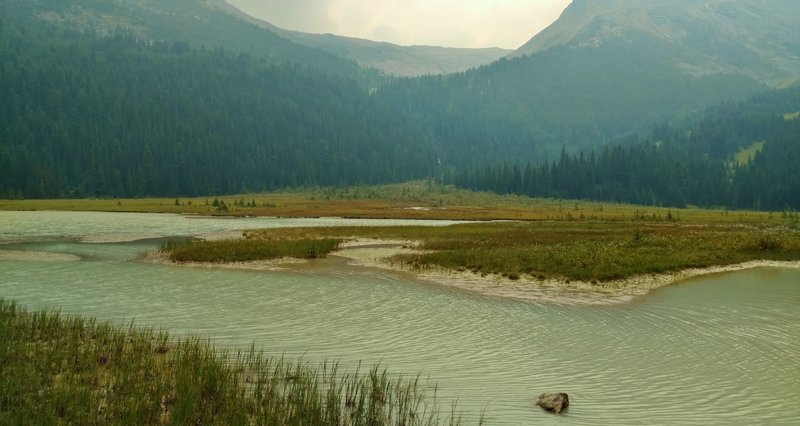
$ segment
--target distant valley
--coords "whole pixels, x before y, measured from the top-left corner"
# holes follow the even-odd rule
[[[353,60],[362,66],[376,69],[393,76],[413,76],[446,74],[465,71],[469,69],[488,64],[509,54],[512,50],[497,48],[469,49],[463,48],[448,48],[432,46],[405,46],[329,34],[312,34],[282,29],[267,22],[252,17],[242,12],[223,0],[212,0],[208,3],[244,20],[270,30],[287,39],[302,45],[315,48]]]

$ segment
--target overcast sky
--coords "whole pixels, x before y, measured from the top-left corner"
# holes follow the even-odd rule
[[[286,29],[315,33],[329,33],[405,45],[433,45],[451,47],[492,47],[517,48],[558,18],[570,0],[226,0],[231,4],[251,15]]]

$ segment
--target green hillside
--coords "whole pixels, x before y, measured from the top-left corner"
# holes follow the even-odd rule
[[[671,65],[669,59],[678,53],[643,33],[635,42],[608,43],[593,49],[554,48],[531,56],[498,62],[463,74],[402,80],[383,86],[376,96],[393,108],[413,115],[433,133],[438,140],[444,164],[456,168],[514,160],[522,162],[557,158],[563,145],[571,152],[600,147],[611,139],[635,130],[643,130],[666,117],[701,113],[706,107],[724,101],[740,100],[766,89],[762,84],[746,77],[723,74],[698,77],[687,74]]]
[[[296,63],[281,63],[219,48],[199,50],[183,43],[142,40],[130,35],[110,35],[101,37],[45,24],[35,19],[4,21],[0,50],[0,197],[56,197],[185,195],[264,190],[297,185],[378,183],[431,176],[435,159],[430,142],[407,120],[377,103],[355,80],[344,78]]]
[[[131,35],[139,40],[157,42],[184,43],[191,47],[211,49],[220,47],[232,52],[249,54],[273,64],[295,63],[341,77],[354,79],[365,85],[374,86],[381,78],[377,72],[363,69],[354,61],[292,42],[271,31],[230,15],[210,5],[204,0],[44,0],[5,0],[4,12],[8,21],[20,23],[25,22],[32,26],[46,25],[102,37],[118,34]]]

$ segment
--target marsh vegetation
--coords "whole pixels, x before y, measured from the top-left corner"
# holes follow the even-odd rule
[[[755,260],[800,260],[800,231],[786,227],[772,226],[749,226],[718,224],[682,224],[667,222],[631,221],[563,221],[475,223],[436,227],[312,228],[250,231],[246,234],[253,240],[264,238],[300,238],[321,237],[336,238],[359,237],[419,241],[413,253],[396,255],[388,261],[408,269],[441,269],[500,275],[514,279],[522,276],[587,281],[605,281],[626,278],[637,275],[678,271],[682,269],[729,265]]]
[[[65,316],[56,311],[29,312],[12,301],[0,301],[0,424],[222,424],[311,425],[459,424],[454,407],[450,413],[439,412],[435,400],[435,386],[420,378],[390,378],[385,369],[376,366],[364,372],[347,373],[339,370],[334,362],[315,367],[303,362],[269,358],[252,348],[244,351],[217,350],[209,340],[194,337],[175,339],[165,332],[133,326],[123,327],[76,316]],[[433,387],[433,394],[425,394]]]
[[[339,247],[342,241],[341,239],[326,238],[314,239],[263,239],[248,239],[240,240],[236,239],[216,241],[175,241],[169,242],[162,246],[162,252],[167,254],[170,261],[181,263],[191,262],[212,263],[222,263],[245,262],[283,258],[315,259],[324,257]]]

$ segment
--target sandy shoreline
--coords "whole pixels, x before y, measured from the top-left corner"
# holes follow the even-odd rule
[[[628,302],[639,296],[643,296],[658,288],[680,282],[695,277],[720,273],[732,272],[761,267],[800,268],[800,261],[751,261],[733,265],[686,269],[676,272],[633,276],[629,278],[594,284],[589,282],[552,279],[541,280],[530,277],[522,277],[517,281],[497,275],[481,275],[466,271],[461,272],[442,269],[423,270],[415,271],[387,262],[386,258],[399,254],[413,253],[416,243],[411,241],[394,241],[363,239],[353,239],[335,255],[348,259],[351,264],[365,267],[380,268],[410,274],[416,278],[437,284],[474,292],[484,295],[536,302],[578,305],[607,305]]]
[[[369,268],[376,268],[409,275],[415,279],[490,296],[541,303],[554,303],[572,305],[610,305],[628,302],[655,289],[699,276],[737,271],[761,267],[800,268],[800,261],[751,261],[734,265],[693,268],[670,273],[640,275],[624,279],[593,284],[588,282],[553,279],[542,280],[523,276],[517,281],[497,275],[481,275],[467,271],[461,272],[442,269],[413,270],[388,262],[387,258],[395,255],[413,253],[417,243],[413,241],[349,238],[333,256],[344,258],[351,265]],[[143,258],[143,262],[193,267],[267,271],[290,270],[309,261],[301,259],[286,258],[263,261],[220,264],[196,263],[178,263],[170,261],[164,253],[149,253]]]
[[[43,252],[31,251],[9,250],[0,250],[0,261],[37,261],[35,262],[44,261],[81,261],[80,257],[76,255],[61,253]]]
[[[147,253],[142,256],[139,261],[146,263],[198,268],[217,269],[245,270],[262,271],[275,271],[288,270],[297,265],[307,263],[308,260],[291,258],[281,258],[277,259],[246,262],[215,263],[195,262],[177,262],[171,261],[166,253],[156,251]]]

